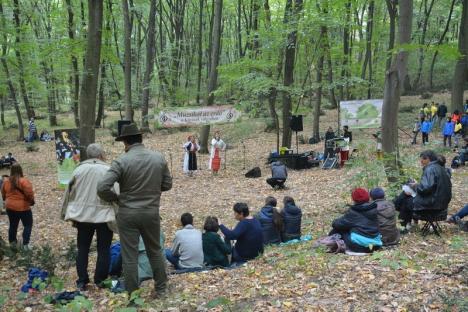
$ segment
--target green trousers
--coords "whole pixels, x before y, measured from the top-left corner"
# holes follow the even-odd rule
[[[153,210],[149,211],[138,209],[133,210],[131,209],[120,209],[117,215],[117,222],[121,245],[122,263],[123,273],[125,281],[125,287],[129,294],[139,288],[138,269],[138,256],[139,252],[138,248],[140,234],[142,238],[153,274],[153,278],[155,282],[155,288],[156,292],[162,292],[166,290],[167,283],[166,266],[166,262],[160,246],[160,217],[158,213]]]

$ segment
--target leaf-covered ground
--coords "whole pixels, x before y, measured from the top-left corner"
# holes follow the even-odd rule
[[[152,285],[149,281],[144,283],[140,297],[145,300],[140,310],[151,311],[222,311],[464,311],[468,310],[467,234],[452,225],[444,224],[442,237],[431,235],[423,237],[416,231],[402,237],[401,244],[396,248],[377,252],[370,256],[356,257],[329,254],[311,248],[311,242],[281,247],[268,247],[262,257],[236,270],[223,270],[170,276],[171,292],[167,299],[154,301],[150,297]],[[233,226],[232,205],[238,201],[246,201],[254,212],[261,207],[266,196],[273,195],[281,201],[284,195],[292,196],[303,210],[303,234],[311,234],[314,239],[328,232],[332,220],[343,212],[351,187],[365,181],[382,178],[382,169],[371,153],[375,146],[371,138],[371,131],[354,131],[355,145],[362,148],[358,155],[367,161],[356,160],[355,166],[339,170],[326,171],[318,168],[290,172],[286,190],[274,191],[264,182],[269,170],[265,164],[267,155],[275,146],[275,135],[263,133],[260,126],[251,122],[220,127],[231,147],[227,152],[227,168],[214,178],[206,169],[208,156],[202,154],[199,160],[202,168],[193,178],[184,176],[181,171],[183,154],[181,146],[189,132],[168,133],[163,131],[145,137],[145,144],[150,148],[162,151],[171,165],[175,183],[171,191],[163,194],[161,205],[162,225],[169,245],[178,226],[179,216],[184,212],[193,212],[195,219],[195,227],[202,228],[204,218],[209,215],[218,216],[223,223]],[[23,144],[10,144],[1,147],[1,152],[12,151],[23,165],[26,174],[33,182],[36,194],[32,243],[36,247],[50,245],[57,259],[56,275],[64,282],[65,289],[73,290],[76,277],[74,265],[65,259],[70,242],[75,240],[76,230],[58,217],[63,190],[57,189],[55,155],[53,143],[40,143],[38,152],[26,153]],[[0,300],[5,301],[2,309],[6,311],[32,310],[36,311],[55,310],[55,306],[44,303],[44,297],[54,291],[50,285],[43,292],[20,296],[19,289],[26,280],[27,272],[17,261],[6,258],[0,265]],[[126,296],[91,287],[86,293],[95,311],[110,311],[125,307],[127,303]],[[451,214],[467,203],[467,169],[459,169],[453,173],[453,199],[450,205]],[[416,157],[422,148],[407,145],[410,140],[402,131],[401,139],[405,165],[420,174]],[[114,144],[107,131],[101,130],[97,139],[105,145],[109,160],[116,157],[124,150],[119,143]],[[263,175],[260,179],[244,179],[244,149],[246,169],[260,165]],[[7,216],[0,216],[0,234],[6,240],[8,224]],[[314,145],[299,145],[300,150],[322,150],[322,144]],[[326,121],[322,125],[323,130],[336,119],[336,114],[327,113]],[[430,147],[440,148],[440,136],[431,142]],[[94,250],[91,255],[90,273],[93,267],[96,255]],[[447,157],[450,161],[454,154],[447,150]],[[304,134],[311,133],[308,127]]]

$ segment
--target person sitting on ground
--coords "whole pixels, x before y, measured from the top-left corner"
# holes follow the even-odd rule
[[[418,220],[426,216],[440,216],[447,213],[448,205],[452,197],[452,184],[446,170],[439,164],[436,153],[431,150],[425,150],[420,155],[420,161],[423,168],[423,172],[421,178],[420,183],[411,183],[410,185],[416,192],[416,196],[414,199],[414,206],[413,210]]]
[[[271,164],[271,169],[272,177],[267,179],[266,181],[269,185],[275,189],[280,188],[282,189],[285,188],[285,181],[287,180],[288,174],[286,166],[280,161],[276,161]]]
[[[85,290],[89,282],[88,269],[88,262],[90,249],[94,235],[96,232],[97,250],[97,259],[94,274],[94,283],[99,287],[103,287],[103,282],[107,279],[111,260],[110,249],[113,237],[113,233],[116,228],[116,218],[113,204],[100,199],[97,194],[97,189],[98,183],[105,175],[110,167],[105,161],[105,156],[103,148],[100,144],[93,143],[87,147],[86,152],[88,159],[84,161],[73,171],[71,179],[66,191],[62,205],[62,220],[71,221],[77,230],[77,244],[78,252],[76,262],[76,267],[78,278],[76,282],[77,288],[81,290]],[[114,191],[119,192],[118,184],[114,184]]]
[[[464,166],[466,164],[464,163],[468,161],[468,137],[467,135],[464,139],[465,144],[459,151],[459,159],[460,165]]]
[[[201,231],[198,230],[193,227],[193,216],[189,213],[183,213],[180,219],[183,229],[177,231],[174,239],[172,249],[165,249],[166,258],[177,270],[182,269],[198,269],[203,267],[204,256],[203,252],[202,235]]]
[[[379,187],[370,190],[370,196],[373,201],[377,204],[377,211],[378,227],[379,231],[382,236],[382,241],[384,246],[388,246],[395,245],[399,243],[400,235],[396,225],[396,212],[394,204],[392,202],[385,199],[385,193],[383,189]]]
[[[402,191],[393,201],[396,209],[399,213],[400,224],[403,228],[399,231],[404,234],[408,232],[411,228],[411,223],[413,219],[413,202],[415,195],[416,197],[416,193],[409,185],[405,185],[402,187]]]
[[[216,266],[229,267],[229,262],[228,255],[231,254],[231,246],[229,241],[227,242],[223,240],[217,232],[219,231],[219,223],[216,217],[209,216],[205,218],[204,229],[205,231],[202,235],[203,250],[204,256],[204,261],[205,265],[210,266]]]
[[[259,220],[262,227],[263,237],[263,242],[265,245],[270,244],[277,244],[281,242],[281,234],[283,231],[283,222],[282,217],[276,208],[277,202],[276,197],[268,196],[265,201],[265,205],[255,217]]]
[[[468,222],[466,222],[462,221],[463,218],[468,215],[468,204],[467,204],[455,214],[449,217],[447,220],[448,223],[457,224],[460,228],[462,230],[466,232],[468,232]]]
[[[240,264],[257,257],[264,252],[262,229],[260,222],[256,219],[250,216],[249,208],[246,203],[238,202],[233,207],[234,215],[235,219],[239,221],[235,228],[232,230],[228,229],[225,225],[220,224],[220,229],[227,240],[237,240],[232,250],[232,263]]]
[[[346,249],[352,252],[363,253],[370,253],[379,248],[383,245],[378,228],[377,209],[377,205],[375,202],[369,203],[369,195],[366,189],[360,188],[355,188],[352,193],[352,198],[354,203],[344,215],[334,220],[332,224],[333,229],[328,235],[340,234],[346,246]]]
[[[301,230],[302,210],[298,206],[297,207],[293,198],[286,195],[283,199],[283,208],[280,213],[283,219],[283,226],[284,230],[282,234],[282,241],[285,242],[296,239],[300,239],[301,235]]]
[[[31,246],[29,246],[33,223],[33,217],[31,207],[35,203],[33,187],[30,181],[24,177],[22,168],[19,163],[13,163],[10,169],[10,176],[4,180],[1,191],[2,196],[8,216],[9,222],[8,238],[10,245],[14,248],[18,247],[17,232],[19,223],[21,220],[23,226],[22,243],[22,248],[25,250],[29,250]]]
[[[42,130],[40,136],[40,141],[47,142],[51,141],[52,140],[52,136],[49,134],[47,130]]]
[[[17,161],[14,157],[10,151],[6,156],[2,157],[1,164],[0,168],[4,167],[6,168],[10,168],[13,164],[17,162]]]

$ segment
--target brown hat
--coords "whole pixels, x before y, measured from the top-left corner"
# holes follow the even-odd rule
[[[125,137],[133,136],[142,134],[135,123],[130,123],[132,124],[123,125],[121,130],[121,134],[114,140],[118,141],[123,141]]]

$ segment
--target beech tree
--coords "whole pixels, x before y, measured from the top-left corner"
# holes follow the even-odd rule
[[[451,107],[453,111],[458,110],[463,112],[463,96],[464,88],[468,80],[468,0],[462,1],[462,6],[461,19],[459,29],[458,50],[461,55],[458,59],[455,68],[453,78],[452,92],[451,97]]]

